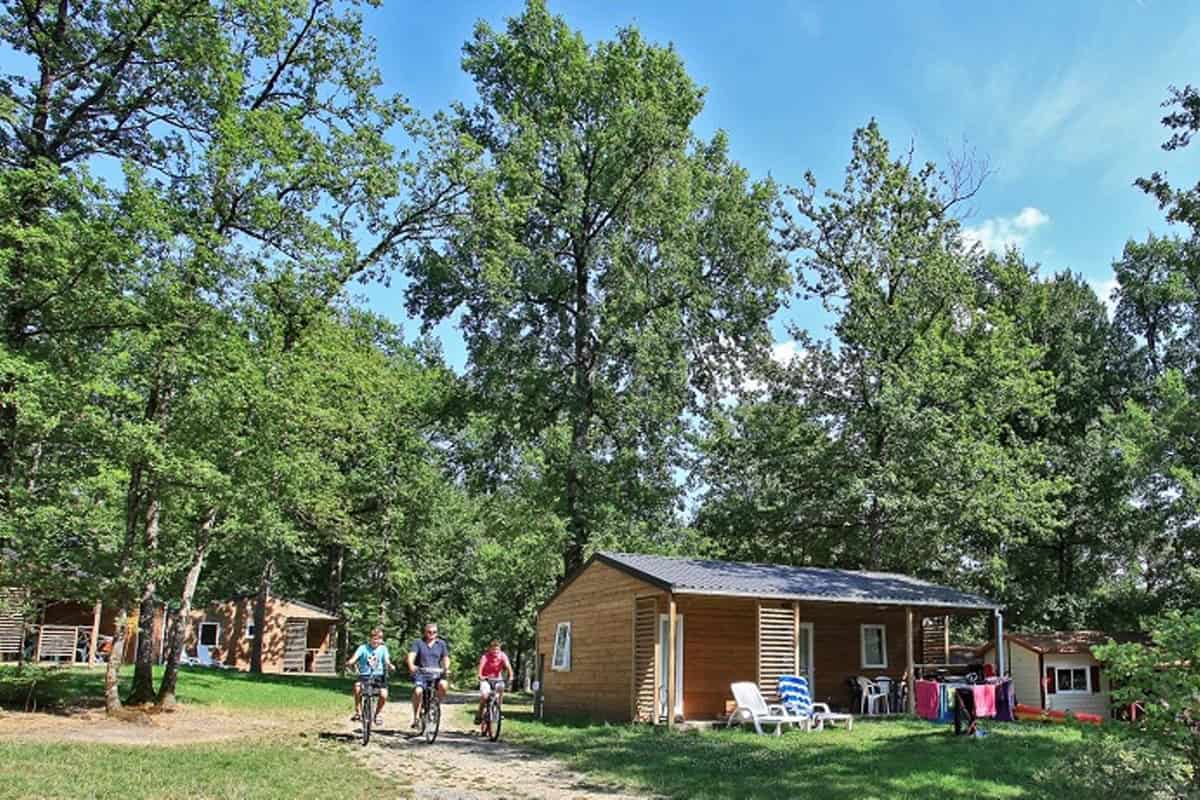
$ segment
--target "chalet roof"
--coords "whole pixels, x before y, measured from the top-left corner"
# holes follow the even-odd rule
[[[778,599],[869,604],[885,604],[987,610],[1001,608],[1000,604],[986,598],[938,585],[902,574],[736,562],[611,552],[600,552],[594,559],[672,592],[683,594],[742,596]]]
[[[1047,654],[1090,654],[1091,647],[1108,643],[1110,639],[1119,643],[1132,642],[1146,643],[1150,640],[1147,635],[1135,632],[1108,632],[1097,630],[1064,630],[1037,633],[1009,632],[1005,634],[1005,639],[1019,644],[1036,653]],[[994,642],[989,642],[980,649],[985,651],[994,647]]]
[[[301,619],[311,619],[337,621],[338,617],[328,610],[311,603],[279,596],[272,593],[269,598],[286,617]],[[257,598],[257,592],[245,592],[231,597],[227,602],[237,602]]]

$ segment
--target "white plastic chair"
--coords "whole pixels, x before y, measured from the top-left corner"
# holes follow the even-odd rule
[[[877,683],[863,676],[858,676],[857,680],[860,687],[862,696],[860,714],[879,714],[881,705],[887,708],[890,714],[890,701],[887,691]]]
[[[731,689],[737,706],[729,717],[728,724],[733,725],[736,717],[743,711],[748,713],[757,733],[763,735],[762,723],[775,724],[775,735],[781,735],[783,724],[792,724],[806,726],[810,723],[807,718],[792,714],[782,705],[776,704],[767,705],[756,684],[749,682],[731,683]]]
[[[845,723],[848,731],[852,730],[853,718],[850,714],[832,712],[827,703],[812,701],[807,677],[802,676],[780,675],[778,685],[778,692],[785,708],[788,712],[806,719],[805,729],[811,732],[814,722],[817,730],[823,730],[825,721],[831,724]]]

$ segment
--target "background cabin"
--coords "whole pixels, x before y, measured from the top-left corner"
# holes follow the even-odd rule
[[[1111,686],[1104,665],[1091,654],[1091,647],[1107,643],[1111,639],[1119,642],[1146,641],[1145,635],[1133,633],[1108,633],[1096,630],[1070,630],[1039,633],[1009,633],[1004,642],[1006,660],[1013,679],[1017,702],[1049,711],[1067,711],[1096,714],[1107,717],[1111,714]],[[982,660],[995,665],[997,652],[995,643],[991,642],[980,648]]]
[[[999,606],[990,600],[902,575],[599,552],[569,578],[539,611],[537,622],[539,711],[545,715],[576,714],[602,720],[664,722],[721,719],[728,713],[731,682],[755,681],[767,696],[774,694],[779,674],[807,675],[815,699],[845,709],[853,698],[847,681],[853,676],[907,678],[923,667],[950,663],[948,617],[970,613],[994,613],[1000,623]]]
[[[117,609],[97,603],[92,604],[75,601],[29,601],[21,589],[0,587],[0,649],[0,662],[15,662],[20,660],[23,651],[25,660],[32,663],[87,664],[105,660],[116,633]],[[154,616],[151,647],[154,663],[162,663],[164,643],[165,611],[160,605]],[[127,616],[124,661],[129,662],[135,658],[140,633],[137,609]],[[27,619],[23,614],[23,609],[30,613]]]
[[[338,618],[327,610],[305,602],[268,595],[263,622],[262,672],[281,673],[335,674]],[[198,644],[216,653],[221,665],[242,670],[249,670],[254,639],[258,634],[254,626],[255,594],[249,594],[214,603],[192,613],[192,622],[185,644],[185,652],[196,657]]]

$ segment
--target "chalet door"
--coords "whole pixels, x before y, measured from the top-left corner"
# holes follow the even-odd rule
[[[798,628],[799,638],[797,644],[797,673],[807,678],[810,688],[812,694],[814,685],[813,666],[814,661],[813,638],[813,623],[800,623]]]
[[[659,619],[659,699],[658,709],[660,719],[667,719],[669,654],[668,650],[669,634],[669,616],[661,613]],[[684,616],[676,615],[676,699],[674,713],[676,717],[682,718],[683,710]]]

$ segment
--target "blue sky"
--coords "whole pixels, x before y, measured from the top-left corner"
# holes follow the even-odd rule
[[[940,161],[967,142],[993,169],[966,222],[987,246],[1017,245],[1046,272],[1068,269],[1083,274],[1103,291],[1125,240],[1166,229],[1155,203],[1130,186],[1133,179],[1159,168],[1190,184],[1200,171],[1200,147],[1171,154],[1159,149],[1166,136],[1159,122],[1168,85],[1200,81],[1200,6],[1151,0],[1093,3],[989,3],[965,13],[962,3],[870,3],[822,4],[782,0],[729,3],[678,0],[589,2],[550,0],[550,7],[594,42],[633,22],[652,41],[675,44],[693,78],[709,89],[699,132],[728,131],[733,156],[755,174],[793,185],[810,169],[824,187],[841,182],[853,130],[875,116],[894,146],[915,145],[919,157]],[[457,100],[474,100],[473,86],[460,69],[461,48],[480,17],[497,27],[522,9],[523,1],[432,3],[391,1],[367,14],[367,30],[377,38],[387,89],[401,92],[426,114]],[[387,287],[370,287],[364,292],[372,308],[403,322],[402,280]],[[438,329],[449,361],[460,369],[465,358],[461,341],[451,324]],[[797,303],[786,315],[818,330],[822,322],[818,309]],[[776,338],[785,339],[780,319]]]

